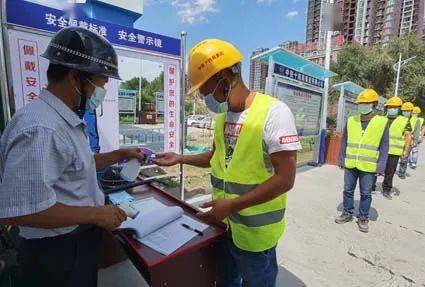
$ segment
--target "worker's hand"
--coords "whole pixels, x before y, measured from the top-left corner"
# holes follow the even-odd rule
[[[153,162],[160,166],[172,166],[181,163],[182,159],[182,155],[177,154],[172,152],[166,152],[168,153],[157,154],[155,160],[154,158]]]
[[[120,226],[122,222],[126,220],[127,216],[125,212],[120,208],[114,205],[109,205],[105,206],[93,207],[93,224],[103,228],[109,231],[112,231],[116,229]]]
[[[201,206],[201,208],[205,208],[212,207],[212,209],[206,212],[202,213],[198,213],[198,216],[208,221],[212,222],[217,221],[221,221],[230,215],[230,214],[235,212],[234,207],[233,201],[228,199],[224,199],[220,200],[215,200],[205,203]]]
[[[401,154],[401,160],[406,161],[404,160],[408,160],[407,159],[409,155],[410,154],[406,152],[403,152],[402,156]]]
[[[142,165],[144,162],[145,158],[143,154],[141,153],[139,148],[123,148],[118,150],[119,154],[120,152],[121,161],[126,160],[130,160],[136,158]]]

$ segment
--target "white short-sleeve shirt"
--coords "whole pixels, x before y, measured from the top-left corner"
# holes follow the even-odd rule
[[[297,132],[294,117],[291,111],[287,105],[280,101],[276,101],[270,108],[263,131],[263,142],[265,161],[270,163],[270,155],[277,152],[284,151],[288,151],[301,150],[302,148]],[[234,148],[245,120],[249,112],[249,108],[239,113],[227,112],[226,117],[224,131],[225,131],[226,155],[226,164],[228,165],[232,159]]]

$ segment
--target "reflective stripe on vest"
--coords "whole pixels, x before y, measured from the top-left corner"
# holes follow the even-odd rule
[[[256,215],[244,216],[241,215],[236,213],[230,215],[229,218],[234,222],[240,224],[242,224],[248,227],[259,227],[275,223],[277,223],[283,220],[285,213],[285,209],[281,210],[273,211]]]
[[[405,143],[404,132],[409,119],[403,116],[398,116],[397,118],[392,121],[390,128],[390,140],[389,151],[388,153],[392,155],[400,156],[403,154]]]
[[[259,185],[255,184],[242,184],[230,182],[226,182],[224,185],[224,181],[215,177],[211,174],[211,183],[213,187],[217,189],[224,190],[226,193],[240,195],[240,196],[246,194],[257,186]]]
[[[369,122],[364,132],[362,128],[360,115],[356,115],[349,118],[347,122],[347,144],[345,162],[345,168],[356,168],[361,171],[368,172],[376,172],[378,159],[379,159],[379,146],[388,121],[387,117],[378,116],[374,116]]]
[[[379,149],[379,147],[377,147],[365,144],[359,144],[351,143],[347,143],[347,147],[352,148],[356,148],[357,150],[357,148],[373,151],[378,151]]]
[[[346,155],[346,158],[349,159],[356,159],[367,162],[376,163],[378,162],[378,158],[369,157],[365,156]]]
[[[219,114],[216,119],[214,134],[215,151],[210,162],[212,171],[211,182],[213,189],[213,199],[235,199],[248,193],[269,179],[272,175],[265,166],[263,152],[263,130],[270,108],[277,100],[269,96],[257,93],[251,106],[237,141],[230,163],[226,166],[225,158],[226,150],[224,135],[224,127],[226,114]],[[246,208],[230,215],[225,221],[229,226],[234,244],[240,249],[252,252],[260,252],[275,247],[284,231],[285,223],[284,218],[286,207],[286,193],[274,199],[267,202]]]

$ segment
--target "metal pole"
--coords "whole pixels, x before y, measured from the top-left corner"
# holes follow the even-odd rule
[[[143,62],[141,58],[140,61],[140,67],[139,84],[139,101],[138,106],[139,114],[139,118],[140,118],[141,111],[142,91],[142,62]],[[139,119],[138,121],[139,124]]]
[[[397,73],[396,83],[395,92],[395,96],[398,96],[399,82],[400,78],[401,66],[402,59],[402,55],[400,52],[399,57]]]
[[[180,103],[180,123],[181,121],[180,130],[180,152],[182,156],[184,152],[184,148],[185,128],[184,129],[185,121],[185,111],[184,106],[185,108],[186,84],[186,43],[187,33],[184,31],[182,31],[180,37],[181,35],[181,56],[180,77],[181,79],[180,83],[181,87],[180,88],[181,92]],[[184,201],[185,196],[184,192],[185,190],[184,185],[185,187],[184,180],[184,165],[180,163],[180,190],[181,200]]]
[[[323,164],[325,160],[325,143],[326,139],[327,117],[328,104],[329,84],[329,78],[326,78],[325,81],[323,96],[321,115],[321,131],[318,137],[318,141],[319,145],[315,150],[317,151],[314,158],[317,163]],[[332,37],[333,31],[327,31],[326,36],[326,46],[325,63],[325,67],[328,71],[330,69],[330,65],[332,45]]]
[[[4,126],[8,123],[11,117],[11,113],[10,102],[9,98],[12,93],[9,93],[10,89],[9,85],[6,60],[6,54],[7,56],[5,44],[7,43],[6,38],[8,34],[7,32],[6,13],[6,0],[0,0],[0,61],[0,90],[2,105],[3,106],[2,110],[2,114]]]
[[[344,86],[342,86],[340,92],[340,96],[338,101],[338,105],[337,124],[337,130],[338,132],[342,132],[344,128],[345,122],[344,124],[345,112],[345,99],[344,95],[345,91]]]

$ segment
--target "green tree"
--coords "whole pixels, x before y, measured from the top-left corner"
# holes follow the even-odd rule
[[[145,103],[155,103],[155,97],[154,92],[164,92],[164,86],[163,84],[164,80],[164,74],[162,71],[158,76],[150,82],[144,77],[141,78],[141,97],[138,95],[136,99],[136,107],[138,107],[140,98],[141,98],[142,106],[141,104],[142,112],[145,108]],[[139,91],[139,85],[140,77],[135,77],[131,79],[121,83],[119,88],[126,89],[135,90]],[[139,116],[140,111],[137,110],[137,116]]]
[[[339,75],[332,80],[333,84],[345,81],[352,81],[364,87],[369,87],[373,88],[381,95],[385,97],[390,97],[394,95],[396,73],[393,69],[393,65],[398,61],[399,53],[402,53],[402,58],[405,59],[416,55],[416,58],[404,67],[401,74],[399,91],[399,95],[405,99],[420,103],[424,108],[425,100],[425,42],[416,34],[411,34],[398,38],[393,38],[388,45],[384,46],[377,45],[372,47],[364,47],[356,45],[350,45],[343,48],[338,55],[338,62],[332,62],[331,69]]]

